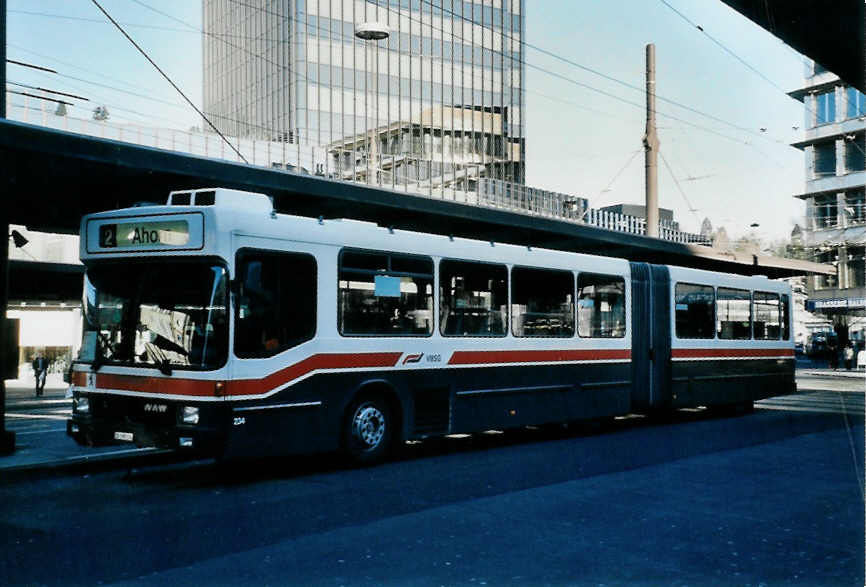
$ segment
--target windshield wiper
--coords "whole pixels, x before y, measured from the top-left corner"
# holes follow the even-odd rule
[[[167,376],[171,376],[172,374],[171,361],[167,358],[166,358],[156,364],[161,373]]]

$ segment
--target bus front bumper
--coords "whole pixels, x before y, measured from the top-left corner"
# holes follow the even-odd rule
[[[67,419],[66,434],[82,446],[131,445],[141,448],[149,447],[181,450],[212,455],[220,454],[225,446],[225,439],[214,429],[197,426],[178,425],[163,427],[144,426],[128,422],[111,421],[94,417],[90,415],[73,414],[72,418]]]

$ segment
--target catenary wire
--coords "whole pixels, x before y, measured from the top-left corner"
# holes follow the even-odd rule
[[[717,46],[744,66],[762,79],[787,96],[787,92],[767,76],[738,55],[724,44],[711,35],[701,26],[690,19],[684,14],[671,5],[667,0],[658,0],[691,26],[698,30]],[[817,116],[816,111],[806,104],[804,99],[802,105],[811,118]],[[854,146],[859,150],[862,155],[866,156],[866,153],[855,141]],[[850,105],[846,95],[843,93],[842,97],[846,105]]]
[[[224,41],[221,37],[231,36],[249,40],[253,40],[249,37],[241,35],[227,35],[216,33],[207,33],[184,21],[137,0],[131,0],[140,5],[186,26],[189,30],[161,28],[172,31],[191,32],[199,32],[225,42],[233,47],[262,59],[262,56],[251,51]],[[613,94],[548,70],[523,60],[518,60],[518,63],[539,71],[545,74],[550,75],[592,91],[601,93],[606,96],[643,110],[644,106]],[[658,111],[657,115],[669,118],[703,131],[741,144],[752,146],[752,144],[686,120]],[[696,113],[709,117],[738,130],[750,133],[768,140],[774,140],[763,134],[758,134],[751,130],[696,110],[691,109]],[[237,4],[248,7],[292,21],[296,21],[294,17],[236,0],[231,0]],[[635,86],[599,73],[592,69],[567,59],[561,58],[564,62],[600,75],[633,89],[640,89]],[[79,20],[85,20],[95,22],[103,22],[92,19],[85,19],[78,17],[21,11],[27,14]],[[347,37],[341,33],[336,33],[328,28],[319,26],[311,27],[306,27],[328,32],[333,37],[337,37],[345,41]],[[462,41],[466,41],[466,39],[440,28],[431,25],[431,29],[439,31],[446,35],[454,37]],[[537,51],[553,55],[548,51],[523,41],[517,41]],[[678,106],[688,109],[690,108],[663,97],[657,96],[659,100],[666,101]],[[293,72],[301,79],[313,83],[310,78],[298,72]],[[264,60],[287,70],[288,66],[276,63],[271,60],[264,58]],[[411,21],[422,22],[410,15],[405,15]],[[467,18],[446,10],[459,18],[469,21]],[[539,93],[524,88],[520,89],[525,92],[538,94]],[[397,13],[393,8],[382,6],[385,10]],[[398,51],[385,47],[381,50],[390,51]],[[504,51],[494,51],[504,56]],[[149,27],[149,25],[139,25],[135,26]],[[509,38],[516,40],[508,35],[504,35]],[[268,129],[271,133],[275,129]],[[482,79],[486,79],[482,73]]]
[[[645,106],[614,94],[530,63],[525,60],[517,60],[519,64],[526,66],[575,85],[606,96],[634,107],[644,110]],[[656,109],[656,113],[660,116],[675,120],[703,131],[737,143],[752,146],[752,143],[738,139],[698,124],[660,111]],[[288,21],[297,21],[294,17],[260,7],[238,0],[228,0],[232,3],[251,8],[264,13],[273,15]],[[405,17],[411,22],[415,22],[424,25],[420,19],[412,17],[411,14],[405,14],[386,6],[378,6],[384,10]],[[430,28],[465,42],[465,38],[430,24]],[[762,138],[777,143],[782,143],[782,141],[773,140],[763,134],[752,133]],[[505,56],[504,52],[500,50],[495,52]],[[340,38],[346,38],[341,34],[337,33]],[[743,128],[728,123],[738,129]],[[514,37],[504,35],[509,39]],[[466,20],[465,16],[459,18]],[[387,47],[383,50],[390,51]],[[519,89],[526,92],[525,88]]]
[[[659,155],[672,180],[673,180],[678,192],[679,192],[686,204],[690,213],[692,214],[699,226],[700,224],[700,219],[696,213],[697,209],[692,205],[682,188],[674,173],[663,154],[659,150]]]
[[[247,159],[239,151],[222,133],[218,128],[211,123],[209,119],[186,95],[171,79],[129,35],[110,15],[99,3],[97,0],[91,0],[97,7],[133,45],[160,73],[175,89],[184,99],[214,130],[231,148],[243,162],[248,163]]]

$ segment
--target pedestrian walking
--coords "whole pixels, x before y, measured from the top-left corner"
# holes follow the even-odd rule
[[[36,396],[38,397],[42,396],[46,380],[48,365],[48,360],[38,354],[31,364],[34,372],[35,380]]]
[[[829,367],[834,370],[838,369],[839,351],[837,345],[834,340],[828,340],[827,348]]]
[[[846,370],[850,371],[852,369],[855,352],[852,343],[848,342],[844,350],[844,358],[845,362]]]

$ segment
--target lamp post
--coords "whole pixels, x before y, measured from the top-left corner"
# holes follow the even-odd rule
[[[365,46],[370,48],[373,62],[374,90],[374,106],[375,116],[373,124],[369,125],[369,107],[366,103],[367,93],[365,86],[365,113],[368,119],[369,145],[366,160],[366,175],[367,183],[370,183],[370,161],[378,152],[378,137],[376,133],[379,113],[378,102],[378,41],[386,39],[390,36],[390,31],[386,24],[375,21],[358,24],[354,33],[357,38],[367,42]],[[375,168],[377,176],[380,165],[376,161]]]

